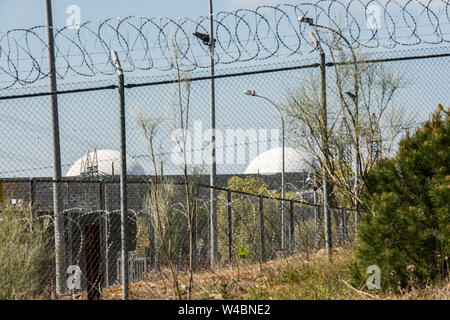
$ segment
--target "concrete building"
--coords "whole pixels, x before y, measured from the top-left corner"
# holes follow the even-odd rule
[[[96,150],[85,155],[79,159],[70,167],[65,176],[65,182],[61,184],[62,213],[65,218],[65,236],[67,265],[75,264],[80,266],[81,270],[85,269],[83,242],[83,226],[90,224],[99,224],[101,232],[101,254],[104,264],[103,269],[105,273],[103,277],[105,284],[109,285],[118,280],[117,267],[117,260],[120,249],[120,187],[119,183],[120,161],[120,153],[115,150]],[[34,178],[32,179],[2,179],[4,188],[3,193],[6,202],[18,205],[30,205],[41,214],[52,214],[53,209],[52,188],[51,178]],[[149,188],[149,182],[153,177],[145,174],[144,170],[137,160],[127,155],[128,193],[129,225],[129,248],[132,252],[136,247],[136,218],[144,208],[144,201]],[[261,154],[250,162],[244,173],[236,174],[217,174],[217,183],[218,187],[227,187],[228,181],[233,176],[258,178],[267,184],[270,189],[281,189],[281,148],[274,148]],[[287,191],[298,193],[300,197],[304,197],[304,191],[310,188],[305,182],[308,175],[309,162],[306,155],[300,151],[292,148],[285,148],[285,172]],[[202,188],[199,197],[206,202],[209,201],[209,188]],[[185,178],[181,175],[163,176],[173,181],[183,182]],[[203,175],[200,181],[205,185],[209,185],[209,175]]]

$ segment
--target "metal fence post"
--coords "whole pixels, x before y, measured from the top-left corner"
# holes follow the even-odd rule
[[[155,232],[153,224],[150,218],[149,220],[149,224],[150,250],[150,257],[151,267],[152,269],[156,269],[156,255],[155,236]]]
[[[109,272],[108,260],[109,262],[108,255],[108,223],[107,218],[108,220],[108,215],[106,211],[106,202],[105,181],[103,180],[99,182],[99,192],[100,202],[99,209],[100,207],[101,234],[102,248],[103,248],[101,253],[103,261],[104,285],[107,286],[109,285]]]
[[[211,77],[210,82],[210,112],[211,134],[211,161],[210,184],[213,188],[210,189],[210,232],[211,246],[210,250],[211,258],[211,264],[215,264],[218,254],[218,245],[217,238],[218,234],[217,223],[217,209],[216,196],[214,187],[216,186],[216,162],[215,129],[216,126],[215,121],[215,100],[214,67],[214,45],[213,12],[213,5],[212,0],[209,0],[209,36],[210,44],[209,42],[210,54],[210,73]]]
[[[264,215],[263,200],[264,200],[263,196],[259,196],[259,201],[260,221],[260,230],[261,250],[261,260],[264,261],[266,260],[265,251],[265,238],[264,231],[265,233],[264,226]]]
[[[32,178],[30,180],[30,208],[33,212],[35,203],[34,198],[35,181],[35,180],[36,179]]]
[[[56,71],[55,62],[54,43],[53,26],[51,0],[45,0],[46,22],[47,39],[49,78],[49,82],[50,90],[53,94],[50,95],[50,113],[52,129],[52,156],[53,180],[57,180],[61,179],[61,162],[60,147],[59,122],[57,96]],[[61,296],[65,291],[63,278],[64,270],[63,252],[62,241],[62,236],[64,232],[64,220],[61,221],[60,212],[60,186],[58,182],[53,182],[53,206],[54,218],[55,254],[56,288],[56,294]]]
[[[293,252],[295,251],[295,228],[294,209],[294,202],[291,198],[290,203],[290,251]]]
[[[342,244],[346,244],[345,243],[347,239],[347,229],[346,212],[346,208],[341,208],[341,236]]]
[[[315,222],[315,226],[314,235],[315,233],[314,242],[314,246],[316,250],[320,250],[320,238],[322,221],[321,208],[322,207],[317,204],[317,193],[318,192],[314,191],[314,202],[316,205],[314,208]]]
[[[195,206],[193,214],[192,229],[193,227],[192,234],[192,238],[193,236],[192,243],[192,267],[193,271],[197,271],[197,204],[197,199],[195,199]]]
[[[104,189],[104,181],[100,181],[99,184],[99,209],[102,211],[106,210],[105,209]]]
[[[120,147],[121,159],[120,163],[121,167],[120,174],[121,210],[121,254],[122,262],[121,266],[122,282],[122,300],[128,300],[128,267],[127,230],[127,186],[126,182],[127,178],[126,165],[126,145],[125,110],[124,75],[116,52],[112,50],[111,55],[118,75],[119,103],[120,127]]]
[[[228,207],[227,205],[228,223],[228,259],[231,266],[232,260],[232,248],[233,238],[232,219],[232,193],[230,189],[228,189],[227,194],[227,201]]]

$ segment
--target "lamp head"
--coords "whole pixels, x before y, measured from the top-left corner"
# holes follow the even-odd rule
[[[308,17],[304,17],[304,16],[302,17],[298,17],[298,22],[303,23],[308,23],[310,25],[314,24],[313,23],[313,19]]]
[[[250,96],[255,96],[256,92],[255,94],[255,90],[246,90],[245,89],[244,94]]]

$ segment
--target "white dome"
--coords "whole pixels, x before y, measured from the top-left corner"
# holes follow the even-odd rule
[[[244,174],[274,174],[282,172],[282,148],[280,147],[278,148],[274,148],[264,152],[251,161],[245,170]],[[301,172],[307,169],[309,166],[307,161],[308,157],[305,153],[300,151],[296,149],[285,147],[285,172]]]
[[[97,150],[96,153],[97,153],[98,173],[101,175],[112,175],[112,167],[114,162],[114,175],[120,175],[120,152],[115,150]],[[145,172],[141,165],[134,159],[127,155],[126,158],[127,175],[141,175],[145,174]],[[95,152],[90,153],[85,155],[81,158],[76,161],[71,167],[66,174],[66,177],[76,176],[80,176],[82,162],[86,160],[89,155],[89,159],[93,159]]]

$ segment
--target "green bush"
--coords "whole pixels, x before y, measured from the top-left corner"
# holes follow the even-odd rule
[[[270,254],[271,248],[281,248],[281,202],[273,198],[281,198],[281,194],[274,190],[270,190],[268,186],[260,179],[247,177],[245,178],[235,176],[228,179],[228,187],[233,191],[239,191],[252,194],[252,196],[242,195],[235,193],[232,194],[232,203],[233,245],[234,255],[237,256],[239,247],[248,247],[248,259],[259,259],[261,255],[259,197],[254,195],[263,195],[271,197],[272,199],[264,199],[263,207],[264,213],[264,221],[266,249],[266,254]],[[227,191],[223,191],[219,194],[217,207],[218,223],[218,251],[220,256],[224,258],[228,257],[228,228]],[[288,192],[285,197],[288,199],[299,199],[293,194]]]
[[[53,251],[48,245],[50,239],[51,227],[49,219],[37,218],[30,209],[19,207],[4,207],[0,209],[0,299],[32,299],[42,297],[45,291],[52,283],[52,274],[51,272],[53,264]]]
[[[394,158],[380,161],[365,178],[366,187],[363,193],[364,200],[368,205],[369,211],[362,219],[359,227],[355,263],[352,269],[354,284],[363,285],[366,274],[366,270],[369,265],[378,265],[381,270],[381,284],[383,288],[395,289],[410,287],[420,287],[447,278],[449,270],[448,258],[450,251],[450,188],[449,179],[450,157],[449,112],[440,106],[431,118],[410,137],[406,137],[400,142],[399,151]]]

